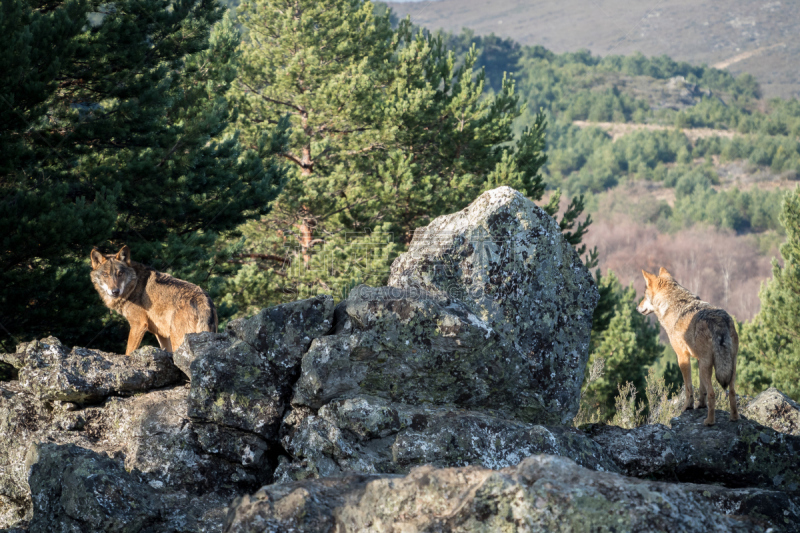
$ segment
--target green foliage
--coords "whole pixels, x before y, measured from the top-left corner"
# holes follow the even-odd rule
[[[272,155],[283,150],[285,123],[266,130],[244,150],[235,136],[223,134],[232,114],[226,96],[236,72],[236,47],[241,37],[229,21],[222,21],[224,10],[213,1],[125,0],[110,5],[99,1],[38,3],[24,0],[2,2],[0,42],[3,50],[1,76],[0,166],[0,321],[4,351],[23,340],[55,333],[63,342],[120,350],[128,327],[111,318],[89,281],[88,255],[93,245],[110,252],[128,243],[135,259],[201,284],[217,297],[223,277],[238,266],[224,262],[225,247],[214,248],[218,236],[232,231],[246,220],[263,212],[279,190],[283,174]]]
[[[678,229],[702,222],[719,228],[730,229],[740,233],[751,231],[759,232],[782,229],[778,219],[781,191],[767,191],[756,189],[741,191],[736,188],[725,191],[717,191],[712,188],[712,179],[716,178],[716,173],[693,168],[678,179],[675,185],[675,205],[671,212],[671,224],[674,229]]]
[[[589,368],[593,366],[596,360],[603,358],[605,370],[603,376],[584,386],[586,395],[596,399],[600,420],[608,420],[615,415],[615,398],[618,393],[618,387],[630,382],[635,390],[645,390],[645,380],[647,368],[655,362],[664,349],[658,342],[659,328],[634,309],[638,303],[633,286],[623,287],[612,271],[602,277],[598,271],[596,275],[600,298],[598,305],[594,312],[590,347]]]
[[[238,258],[247,265],[232,283],[226,301],[244,313],[263,306],[322,292],[339,295],[356,279],[375,286],[385,282],[391,262],[409,241],[413,231],[437,216],[463,208],[481,192],[500,185],[510,185],[533,199],[540,199],[545,188],[538,169],[544,164],[545,119],[541,114],[515,137],[511,125],[521,112],[512,79],[501,77],[493,95],[485,94],[486,72],[475,69],[490,40],[486,40],[481,52],[473,45],[457,58],[441,37],[414,30],[408,20],[392,28],[389,11],[377,16],[371,3],[360,0],[314,1],[258,0],[239,6],[239,15],[247,36],[242,45],[242,66],[235,94],[240,112],[237,124],[246,143],[286,116],[292,125],[291,139],[281,155],[291,166],[290,177],[271,214],[242,228],[247,240]],[[576,245],[586,228],[576,221],[581,205],[576,204],[564,226]]]
[[[800,400],[800,326],[800,186],[784,197],[780,220],[786,231],[787,239],[780,249],[783,264],[773,260],[773,278],[764,285],[761,292],[761,309],[754,319],[745,325],[741,334],[737,374],[737,387],[743,392],[754,394],[770,386],[774,386],[796,400]]]

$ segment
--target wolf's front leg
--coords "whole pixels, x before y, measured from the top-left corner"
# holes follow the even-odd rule
[[[131,329],[129,335],[126,351],[126,355],[129,355],[139,347],[147,330],[147,325],[146,323],[143,325],[139,325],[131,324]]]
[[[690,355],[688,349],[684,346],[673,346],[676,352],[678,359],[678,364],[684,380],[685,398],[685,402],[683,408],[684,411],[688,409],[693,409],[694,407],[693,389],[692,385]]]
[[[169,337],[164,337],[160,335],[156,334],[157,339],[162,350],[172,353],[173,352],[171,344]]]

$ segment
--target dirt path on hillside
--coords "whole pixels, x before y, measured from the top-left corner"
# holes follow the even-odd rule
[[[590,127],[597,127],[607,132],[611,137],[613,142],[625,135],[635,131],[642,130],[656,131],[661,130],[674,130],[674,126],[669,126],[653,124],[620,123],[612,122],[600,122],[574,121],[573,124],[581,128]],[[730,138],[741,135],[737,132],[726,130],[707,128],[679,128],[682,133],[693,143],[698,139],[717,136],[719,137]]]
[[[733,64],[750,58],[763,52],[780,47],[786,48],[785,42],[763,47],[741,53],[726,60],[713,64],[712,67],[718,69],[725,69]]]

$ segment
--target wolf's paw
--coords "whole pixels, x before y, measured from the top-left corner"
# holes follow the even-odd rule
[[[699,401],[697,405],[697,408],[706,408],[707,406],[707,402],[705,401]]]
[[[689,402],[691,403],[686,403],[683,408],[684,412],[686,410],[690,410],[695,408],[693,402]]]
[[[715,423],[715,421],[716,420],[707,418],[703,421],[704,426],[713,426]]]
[[[733,422],[733,421],[737,421],[739,420],[739,416],[738,413],[732,413],[730,416],[729,420]]]

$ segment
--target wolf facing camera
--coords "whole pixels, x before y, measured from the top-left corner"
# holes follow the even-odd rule
[[[125,355],[130,354],[139,347],[146,332],[154,333],[162,350],[172,352],[182,344],[186,333],[216,332],[218,324],[216,309],[209,295],[196,285],[173,277],[131,260],[130,248],[126,244],[117,254],[102,254],[96,248],[91,251],[91,280],[106,306],[124,316],[131,325]]]
[[[726,311],[708,304],[677,283],[667,270],[661,267],[658,276],[642,270],[646,285],[645,296],[636,309],[644,315],[654,313],[666,331],[678,359],[678,363],[684,380],[686,398],[683,410],[695,408],[691,374],[690,356],[698,360],[699,374],[698,408],[708,406],[708,414],[703,425],[710,426],[715,424],[715,394],[712,384],[712,368],[723,390],[728,388],[731,421],[739,420],[735,390],[736,360],[738,349],[738,337],[733,319]]]

